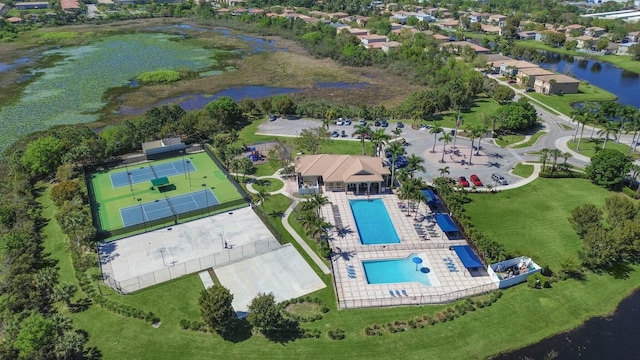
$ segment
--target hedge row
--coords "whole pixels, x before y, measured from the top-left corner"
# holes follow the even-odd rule
[[[453,306],[436,313],[431,316],[425,315],[416,317],[410,320],[389,322],[381,325],[377,324],[365,327],[364,334],[368,336],[381,336],[385,333],[395,333],[405,331],[412,329],[421,329],[427,326],[454,320],[459,317],[464,315],[469,312],[473,312],[479,309],[490,306],[498,300],[502,295],[502,291],[498,290],[490,294],[475,298],[468,298],[461,302]]]

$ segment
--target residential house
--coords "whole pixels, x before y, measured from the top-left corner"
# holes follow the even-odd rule
[[[319,154],[315,155],[303,155],[298,157],[295,162],[295,171],[297,175],[299,193],[319,193],[324,185],[324,191],[352,191],[356,193],[380,193],[386,191],[390,184],[390,169],[384,166],[383,159],[379,157],[344,155]]]
[[[638,31],[634,31],[636,32],[629,32],[625,38],[628,42],[640,42],[640,32]]]
[[[331,16],[329,13],[313,10],[311,11],[309,11],[308,15],[312,17],[318,18],[322,18],[327,19],[331,18]]]
[[[619,44],[618,51],[617,49],[616,55],[627,55],[629,54],[628,51],[631,46],[638,44],[638,42],[629,42],[625,43]]]
[[[442,28],[447,29],[454,29],[458,28],[459,24],[459,21],[454,19],[449,19],[447,20],[441,21],[441,22],[437,24]]]
[[[374,34],[370,35],[362,35],[358,36],[361,42],[365,47],[370,48],[372,44],[377,43],[385,43],[389,41],[388,37],[381,35]]]
[[[265,13],[266,12],[262,9],[256,8],[251,8],[253,9],[249,9],[248,12],[249,15],[260,15]]]
[[[536,77],[534,85],[535,91],[545,94],[573,94],[578,92],[579,81],[571,77],[560,74],[555,74]]]
[[[336,18],[341,19],[349,17],[349,14],[342,12],[338,12],[334,13],[331,13],[330,16],[333,17],[338,17]]]
[[[435,22],[437,19],[433,16],[428,14],[422,13],[417,13],[414,15],[419,21],[428,22]]]
[[[597,41],[597,39],[591,36],[587,35],[583,35],[578,37],[573,38],[573,40],[577,41],[577,47],[578,49],[582,49],[591,50],[595,45]]]
[[[534,66],[536,67],[524,68],[518,69],[516,76],[516,80],[519,85],[529,87],[533,87],[536,79],[540,76],[545,76],[554,75],[554,73],[538,66]]]
[[[355,36],[364,36],[369,34],[368,30],[367,29],[353,28],[350,27],[345,29],[350,33]]]
[[[606,30],[604,28],[596,27],[589,27],[584,30],[584,35],[591,36],[597,38],[603,35],[604,34]]]
[[[483,21],[482,14],[480,13],[474,12],[470,12],[472,13],[467,14],[468,19],[469,17],[470,23],[474,23],[476,22],[480,23]]]
[[[14,4],[14,6],[17,10],[27,10],[42,9],[46,9],[50,7],[49,2],[18,2]]]
[[[436,33],[432,35],[434,39],[438,42],[441,42],[450,41],[452,37],[444,35]]]
[[[466,47],[470,47],[477,54],[488,54],[490,50],[479,45],[466,41],[452,41],[448,42],[442,44],[440,48],[442,51],[446,48],[455,53],[455,54],[459,54],[461,50]]]
[[[518,70],[528,68],[538,67],[538,65],[522,60],[517,60],[509,58],[508,60],[503,60],[491,61],[492,69],[497,71],[500,75],[508,77],[514,77],[518,72]]]
[[[407,15],[403,12],[398,12],[389,17],[389,21],[405,25],[409,16]]]
[[[501,27],[499,26],[485,24],[481,24],[481,28],[484,33],[487,34],[495,34],[499,35],[501,32]]]
[[[488,17],[487,22],[490,24],[496,25],[500,27],[504,27],[506,24],[507,17],[503,15],[495,14]]]
[[[571,35],[575,33],[578,34],[583,35],[584,33],[585,26],[578,24],[571,24],[573,25],[568,25],[564,30],[567,35]]]
[[[76,13],[80,11],[80,5],[78,0],[61,0],[60,3],[62,10],[69,13]]]
[[[381,48],[386,54],[387,52],[388,54],[389,50],[401,47],[401,43],[396,41],[388,41],[390,42],[381,43]]]
[[[8,22],[14,25],[16,25],[22,23],[22,19],[18,17],[11,17],[5,20],[9,21]]]
[[[518,39],[523,40],[531,40],[536,39],[538,33],[535,31],[521,31],[516,34],[516,35]]]

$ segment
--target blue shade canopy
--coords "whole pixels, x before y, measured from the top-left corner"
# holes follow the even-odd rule
[[[466,268],[476,268],[483,267],[483,264],[473,251],[469,245],[462,245],[460,246],[453,246],[453,248],[459,258],[465,267]]]
[[[423,190],[420,191],[423,193],[427,200],[427,204],[435,206],[440,205],[440,202],[437,196],[434,192],[434,191],[427,189]]]
[[[448,233],[454,232],[458,232],[458,228],[457,227],[451,218],[448,214],[436,214],[435,216],[437,224],[441,228],[443,232]]]

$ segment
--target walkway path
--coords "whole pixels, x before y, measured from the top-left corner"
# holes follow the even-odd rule
[[[269,193],[270,195],[281,194],[293,200],[292,204],[286,210],[282,218],[282,223],[285,228],[298,244],[316,264],[324,274],[330,274],[331,271],[322,259],[309,246],[291,226],[289,223],[288,218],[300,201],[300,199],[294,196],[287,191],[286,180],[284,180],[280,174],[280,169],[273,174],[273,175],[257,177],[254,178],[257,179],[276,178],[283,181],[284,185],[281,189]],[[247,191],[255,194],[257,192],[253,187],[251,183],[247,183]]]

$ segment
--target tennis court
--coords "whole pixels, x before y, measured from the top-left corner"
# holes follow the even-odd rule
[[[129,185],[129,179],[133,185],[134,184],[145,182],[157,178],[166,177],[198,171],[190,160],[186,159],[187,160],[177,160],[172,162],[153,165],[149,164],[133,168],[133,167],[121,172],[110,174],[112,184],[114,188],[122,187]]]
[[[186,194],[153,201],[120,209],[121,216],[125,227],[135,226],[148,221],[152,221],[177,215],[219,204],[218,200],[211,190],[207,190],[199,191]]]

